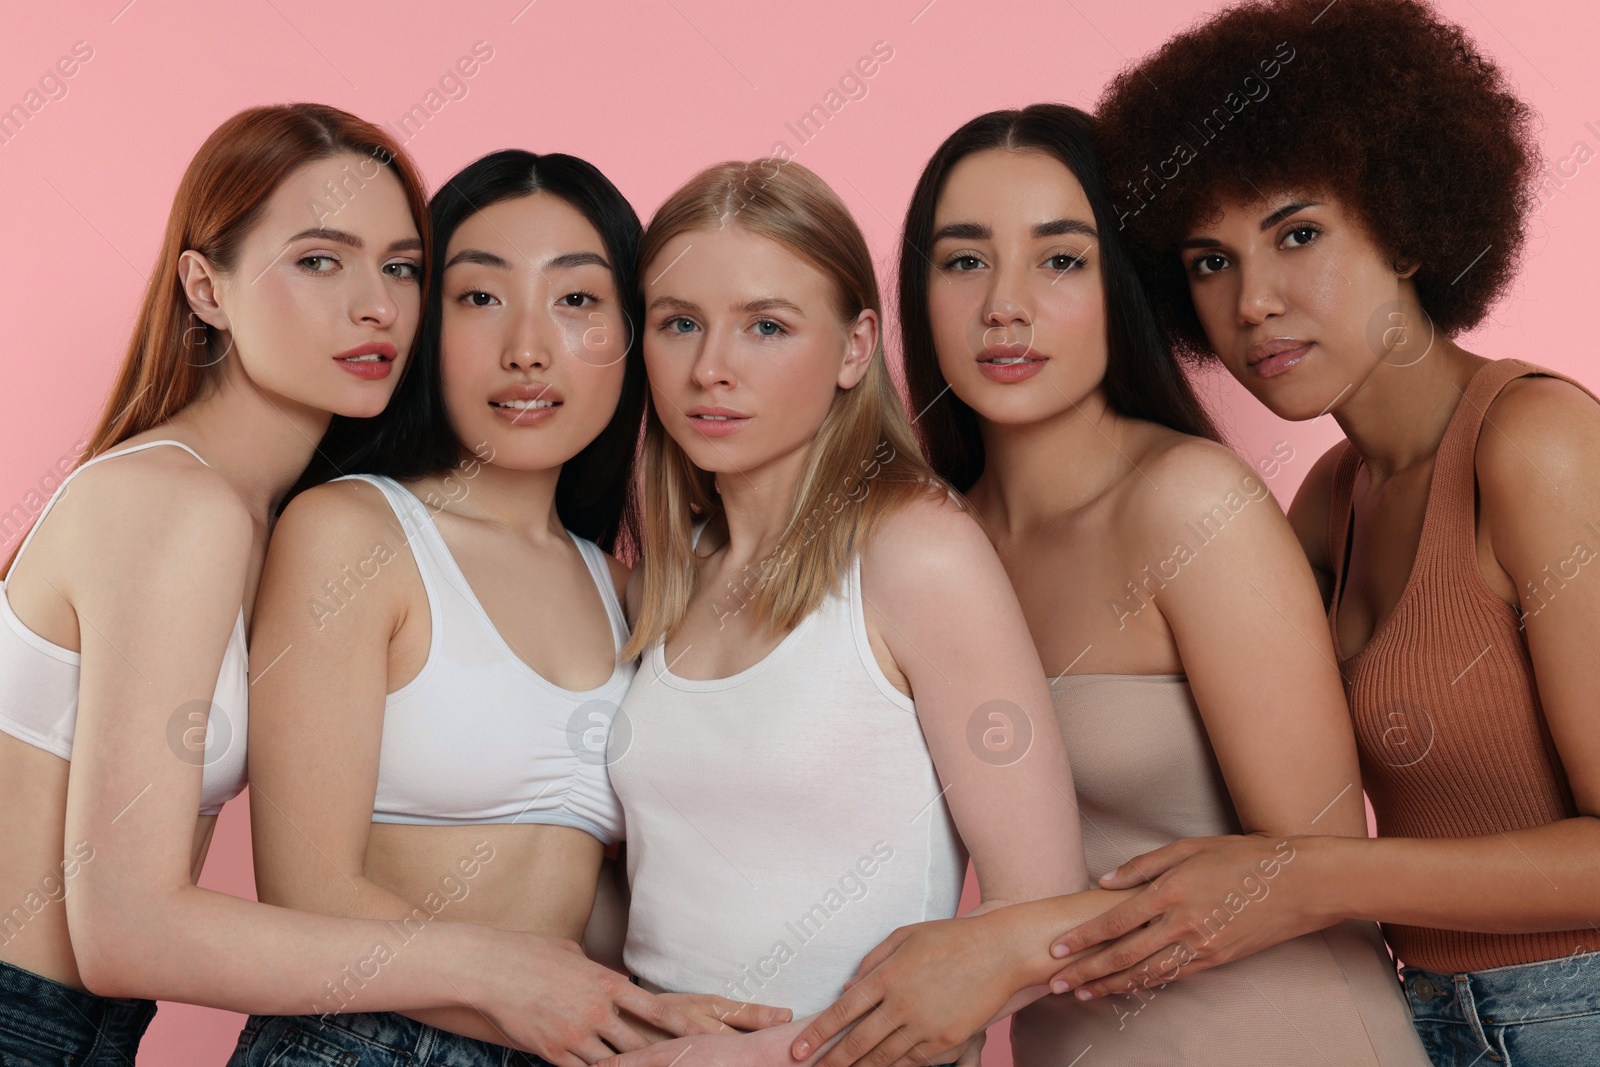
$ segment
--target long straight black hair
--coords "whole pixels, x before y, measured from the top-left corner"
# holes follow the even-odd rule
[[[898,303],[904,367],[912,410],[920,413],[916,425],[925,456],[937,472],[959,490],[967,491],[984,470],[984,453],[975,411],[951,391],[941,372],[931,330],[928,296],[936,208],[951,169],[969,154],[992,149],[1033,150],[1049,153],[1073,173],[1085,191],[1098,235],[1106,311],[1108,361],[1104,385],[1110,407],[1120,415],[1152,421],[1184,433],[1220,442],[1220,435],[1165,340],[1129,254],[1117,236],[1118,218],[1104,188],[1101,165],[1094,146],[1094,118],[1075,107],[1043,102],[1018,110],[991,111],[964,124],[940,145],[921,174],[907,212],[898,272]]]
[[[625,197],[596,167],[572,155],[506,149],[481,157],[450,179],[429,202],[433,256],[430,263],[428,296],[414,356],[383,413],[368,419],[335,419],[297,491],[344,473],[371,473],[405,480],[444,471],[460,463],[462,446],[446,413],[441,379],[442,275],[450,240],[464,220],[494,203],[539,193],[557,196],[579,211],[598,232],[610,262],[629,334],[621,393],[614,415],[599,435],[561,468],[556,491],[556,510],[564,526],[609,551],[637,555],[639,529],[630,489],[643,421],[646,381],[638,325],[643,322],[642,298],[637,276],[641,223]]]

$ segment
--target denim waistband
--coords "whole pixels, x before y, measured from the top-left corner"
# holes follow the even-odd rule
[[[359,1012],[293,1016],[250,1016],[240,1040],[245,1050],[276,1045],[290,1029],[315,1038],[329,1049],[356,1054],[353,1063],[367,1063],[366,1052],[377,1052],[384,1056],[383,1062],[406,1062],[420,1067],[449,1064],[453,1067],[486,1067],[490,1065],[513,1067],[550,1067],[541,1057],[499,1045],[445,1031],[394,1012]],[[248,1054],[241,1062],[255,1062]]]
[[[1467,1022],[1507,1025],[1585,1015],[1600,1011],[1600,952],[1588,952],[1538,962],[1457,974],[1443,974],[1413,967],[1402,967],[1401,978],[1415,1018],[1420,1021]]]
[[[158,1006],[154,1000],[103,997],[61,983],[0,959],[0,1026],[16,1037],[91,1062],[126,1063],[131,1067],[136,1049]]]

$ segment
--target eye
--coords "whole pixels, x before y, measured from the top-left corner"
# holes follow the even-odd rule
[[[420,266],[416,262],[407,260],[405,261],[396,261],[384,265],[384,271],[402,280],[416,280],[420,275]]]
[[[686,334],[694,331],[697,327],[693,320],[683,316],[672,316],[663,321],[661,328],[671,334]]]
[[[577,308],[585,306],[591,302],[598,302],[598,297],[591,292],[580,290],[566,294],[558,300],[562,306]]]
[[[755,326],[756,330],[760,336],[767,337],[773,337],[785,332],[781,324],[769,319],[763,319],[756,322]]]
[[[498,303],[498,299],[492,295],[480,290],[468,290],[458,297],[459,301],[471,307],[488,307]]]
[[[1309,224],[1301,224],[1295,226],[1286,233],[1281,244],[1290,247],[1303,247],[1312,242],[1321,231],[1319,227]]]
[[[1204,276],[1224,269],[1228,264],[1227,258],[1219,253],[1211,252],[1197,257],[1191,262],[1190,269],[1195,275]]]
[[[1063,272],[1084,267],[1087,261],[1085,257],[1066,253],[1059,253],[1048,258],[1047,263],[1050,269]]]
[[[978,269],[985,264],[978,256],[969,252],[961,252],[953,255],[946,259],[942,265],[942,269],[958,272],[967,272]]]
[[[333,266],[337,266],[338,260],[332,256],[320,254],[312,254],[300,258],[297,263],[310,274],[322,274],[331,273]],[[320,269],[310,264],[324,263],[334,265],[324,269]]]

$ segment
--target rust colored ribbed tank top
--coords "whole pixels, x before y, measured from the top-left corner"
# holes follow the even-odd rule
[[[1519,612],[1495,595],[1482,579],[1476,552],[1476,448],[1487,408],[1509,381],[1528,375],[1547,375],[1584,387],[1566,376],[1516,359],[1487,362],[1472,376],[1437,450],[1420,540],[1410,576],[1395,608],[1362,649],[1340,661],[1360,752],[1363,777],[1382,836],[1429,838],[1478,836],[1541,825],[1577,815],[1570,789],[1544,717]],[[1581,950],[1579,931],[1492,935],[1385,923],[1384,933],[1401,962],[1449,974],[1552,959]],[[1340,647],[1337,625],[1353,521],[1352,493],[1361,458],[1348,441],[1336,468],[1330,510],[1330,546],[1337,577],[1329,614],[1336,654]]]

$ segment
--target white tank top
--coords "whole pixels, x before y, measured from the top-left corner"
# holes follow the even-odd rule
[[[494,626],[445,543],[424,502],[391,477],[361,474],[335,479],[368,481],[383,492],[411,549],[427,595],[432,630],[426,661],[416,677],[386,697],[373,822],[436,825],[534,823],[573,826],[608,844],[621,837],[621,812],[609,780],[605,757],[606,737],[636,665],[618,659],[612,675],[599,687],[578,691],[557,687],[519,659]],[[601,548],[568,530],[595,581],[610,621],[616,650],[626,643],[629,631]]]
[[[81,653],[51,643],[29,630],[11,608],[4,580],[0,580],[0,691],[0,731],[70,761],[78,707]],[[226,649],[209,709],[202,700],[175,710],[168,727],[168,740],[180,758],[202,762],[201,815],[216,815],[226,801],[240,794],[246,783],[248,660],[244,614],[241,608]],[[206,463],[191,447],[176,440],[156,440],[95,456],[69,473],[51,496],[16,553],[13,568],[72,478],[82,470],[115,457],[162,445],[176,445]]]
[[[887,681],[870,647],[861,603],[859,553],[833,592],[762,660],[729,678],[696,681],[671,674],[659,639],[645,654],[610,740],[611,773],[628,825],[627,865],[632,894],[623,962],[652,991],[709,993],[792,1008],[797,1019],[827,1007],[867,953],[898,926],[956,915],[967,859],[948,812],[913,702]]]

